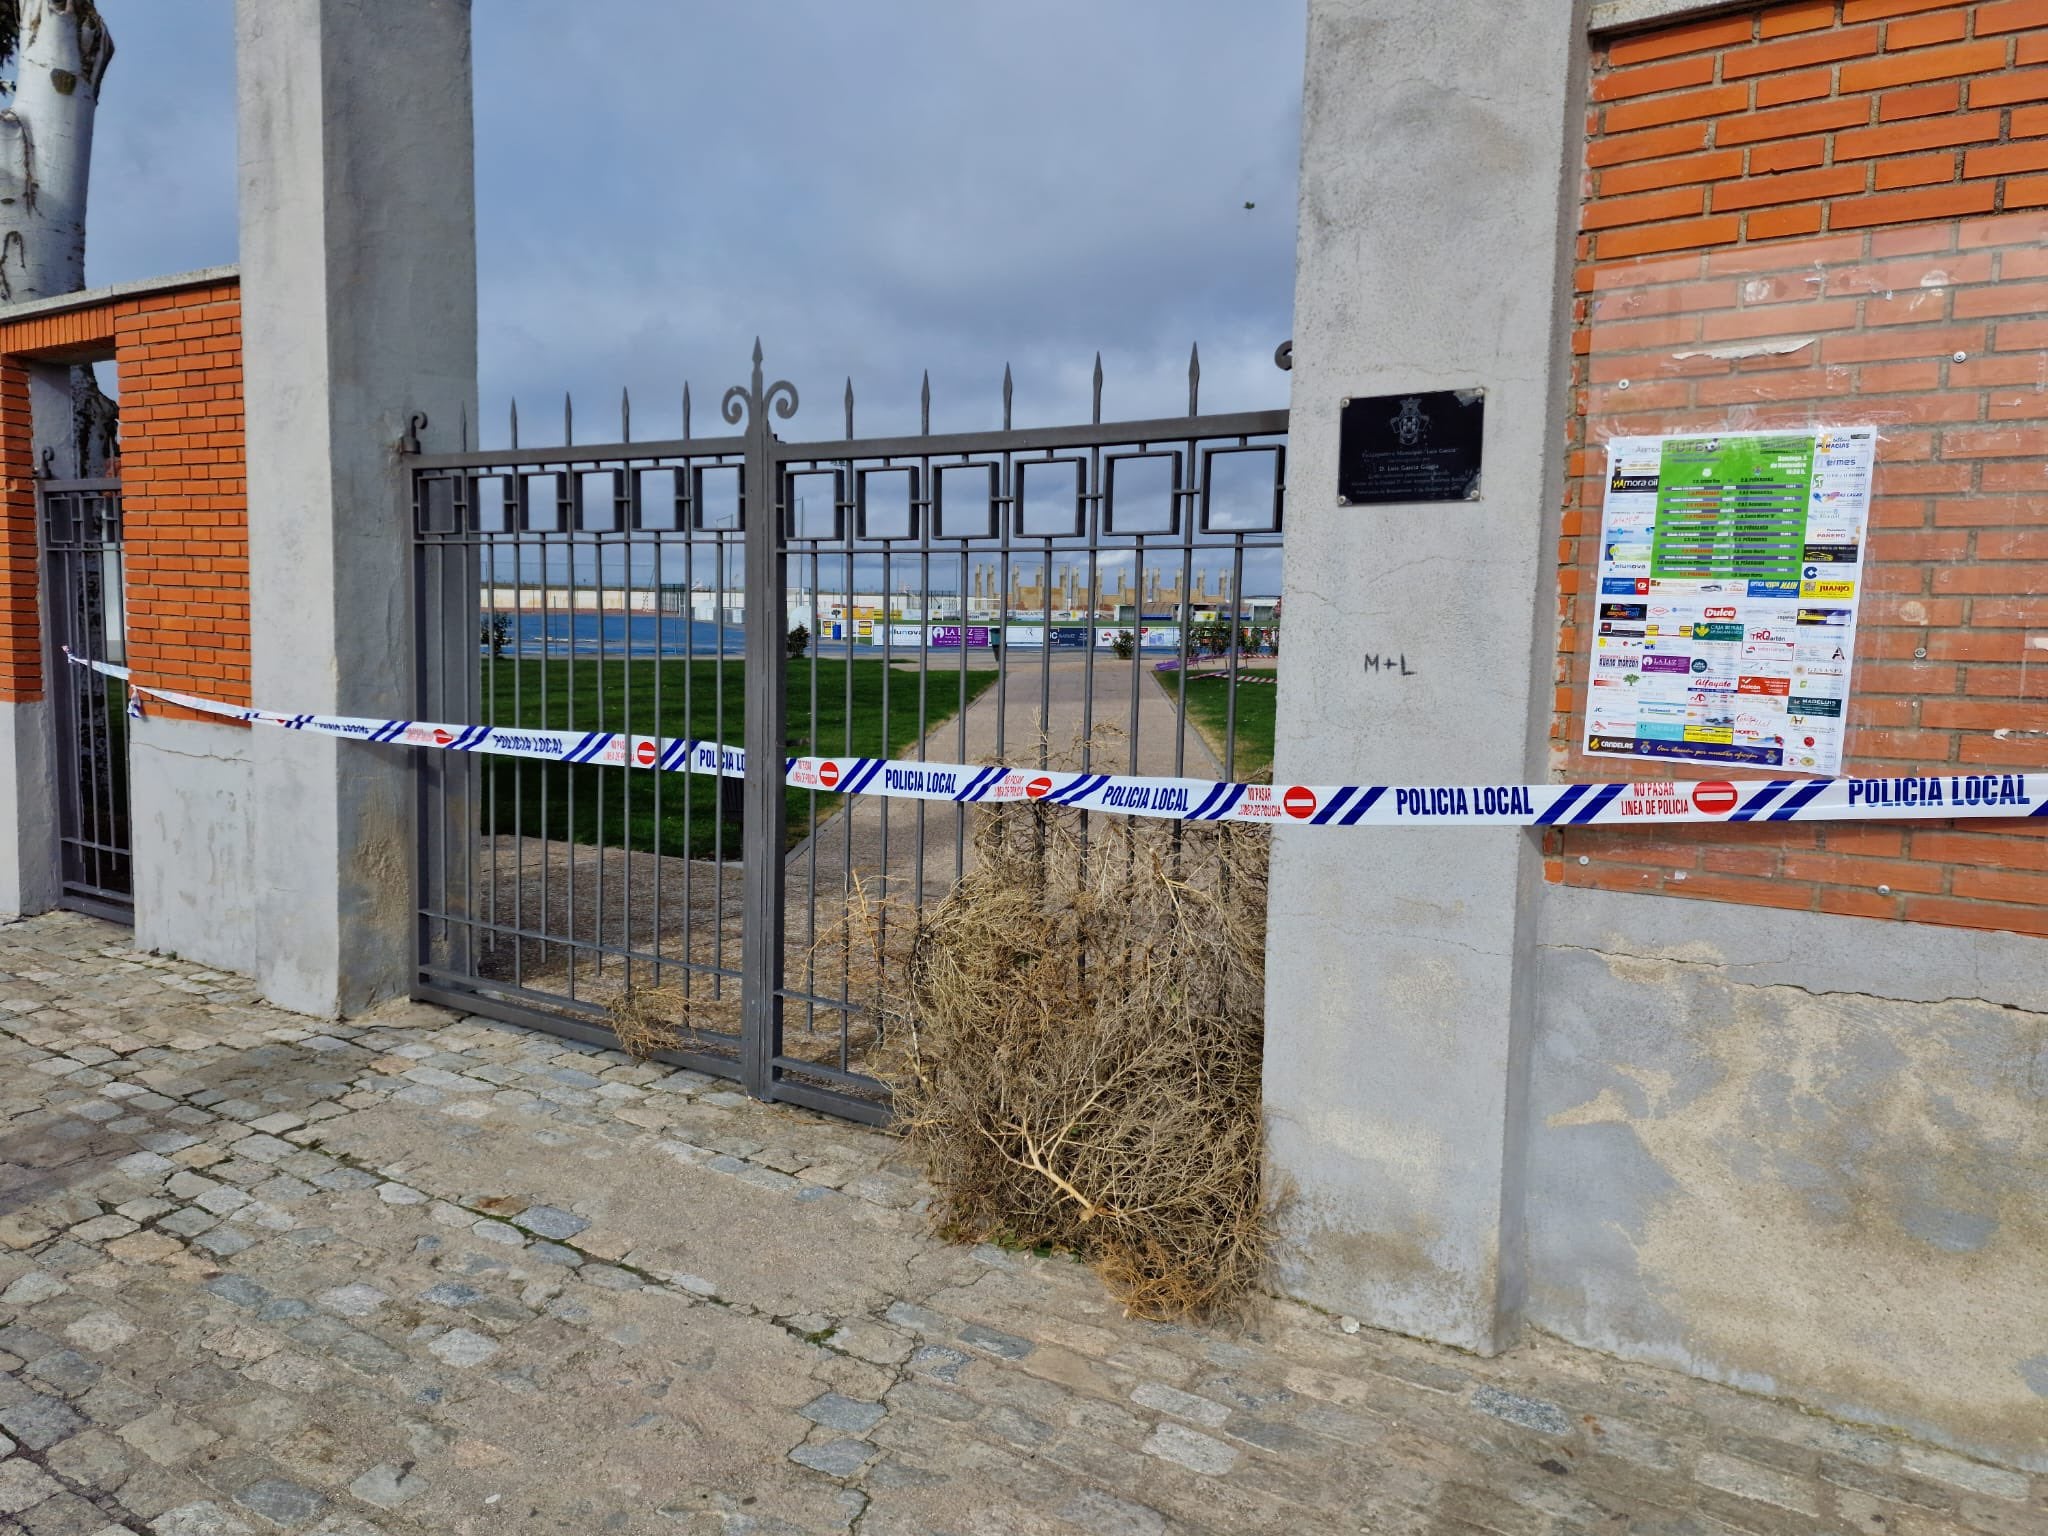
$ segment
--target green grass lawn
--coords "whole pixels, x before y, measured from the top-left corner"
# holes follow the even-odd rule
[[[1186,714],[1224,767],[1227,777],[1235,782],[1253,780],[1270,769],[1274,753],[1277,695],[1274,668],[1240,667],[1236,692],[1234,755],[1226,751],[1232,743],[1230,713],[1232,685],[1221,671],[1211,674],[1189,674],[1186,685]],[[1177,701],[1180,696],[1180,676],[1171,672],[1154,674],[1161,687]]]
[[[661,774],[620,767],[573,766],[512,758],[487,758],[484,832],[540,836],[682,856],[739,855],[739,828],[719,820],[718,780],[706,775]],[[616,731],[744,744],[744,662],[663,660],[656,662],[500,658],[483,662],[483,682],[492,724]],[[960,697],[959,671],[933,668],[928,677],[927,714],[920,726],[916,671],[896,667],[887,680],[890,695],[884,733],[884,662],[820,658],[788,665],[788,752],[803,755],[890,756],[912,749],[924,730],[954,717]],[[786,796],[790,844],[811,830],[812,793],[792,788]],[[995,671],[975,668],[965,675],[969,702],[995,682]],[[838,796],[816,795],[819,821],[837,810]],[[817,697],[815,717],[811,705],[814,666]]]

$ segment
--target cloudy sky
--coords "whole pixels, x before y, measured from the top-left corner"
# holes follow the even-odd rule
[[[609,436],[621,385],[633,390],[636,437],[671,435],[685,377],[703,413],[745,372],[754,335],[805,396],[801,435],[836,434],[843,379],[853,376],[862,431],[914,428],[919,371],[931,369],[935,430],[997,425],[1002,364],[1014,366],[1019,425],[1085,419],[1093,354],[1103,352],[1111,419],[1184,411],[1189,343],[1201,343],[1205,409],[1250,409],[1286,403],[1272,349],[1289,334],[1303,7],[1267,0],[781,0],[772,6],[608,0],[591,26],[558,0],[475,0],[478,204],[485,440],[502,442],[505,402],[516,393],[531,442],[574,390],[580,439]],[[236,258],[231,0],[100,0],[119,47],[100,110],[88,247],[89,281],[102,283],[232,261]]]

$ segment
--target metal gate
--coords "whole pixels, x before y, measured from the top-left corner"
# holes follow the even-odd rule
[[[66,654],[119,664],[126,664],[120,482],[113,479],[39,480],[38,504],[45,565],[49,676],[59,840],[61,905],[119,921],[133,922],[133,900],[127,727],[128,695],[124,681],[66,662]]]
[[[744,748],[745,780],[430,751],[419,754],[418,995],[604,1044],[653,1028],[675,1034],[662,1059],[740,1081],[750,1094],[880,1123],[891,1023],[868,994],[846,921],[911,923],[956,882],[972,858],[966,808],[786,788],[786,754],[1057,766],[1224,778],[1257,776],[1270,738],[1286,412],[1198,415],[1199,362],[1191,357],[1187,416],[1103,423],[1100,362],[1088,424],[1015,428],[1007,369],[996,432],[931,434],[928,383],[915,435],[857,438],[850,382],[839,437],[785,443],[771,425],[796,415],[797,389],[766,379],[757,345],[750,382],[725,392],[718,412],[730,436],[695,437],[685,387],[679,438],[634,443],[630,404],[622,399],[619,441],[576,446],[566,405],[561,447],[522,448],[515,406],[509,446],[413,459],[419,719],[692,739],[716,757]]]

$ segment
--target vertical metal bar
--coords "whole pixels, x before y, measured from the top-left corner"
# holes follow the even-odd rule
[[[745,479],[750,514],[744,531],[745,581],[745,857],[743,871],[742,1005],[745,1023],[741,1049],[743,1086],[755,1098],[771,1097],[775,1078],[774,1058],[781,1053],[781,973],[785,917],[783,848],[785,823],[783,744],[787,678],[778,644],[784,592],[780,487],[775,483],[778,461],[768,415],[771,404],[786,419],[796,411],[796,390],[784,381],[764,388],[761,346],[756,340],[750,391],[744,394],[748,424]],[[726,395],[728,421],[743,401],[737,388]]]
[[[725,918],[725,865],[724,765],[727,740],[725,698],[726,662],[726,603],[730,557],[725,530],[714,531],[717,591],[714,602],[716,664],[713,672],[714,694],[715,743],[718,765],[714,783],[713,864],[714,886],[713,962],[716,972],[724,970]],[[747,489],[743,478],[735,504],[740,511],[743,540]],[[723,1001],[725,994],[725,978],[720,973],[714,981],[714,996]]]
[[[89,837],[91,883],[100,890],[106,890],[109,861],[106,853],[114,835],[112,794],[109,779],[111,748],[107,717],[109,681],[104,674],[88,672],[90,705],[86,735],[87,775],[91,811]],[[79,498],[95,515],[87,525],[91,532],[84,556],[86,605],[83,617],[86,654],[96,660],[106,660],[106,508],[104,496]]]
[[[672,734],[687,738],[690,734],[687,718],[679,732],[670,732],[663,709],[663,677],[666,661],[666,602],[664,580],[665,539],[658,529],[651,533],[652,559],[650,577],[650,598],[653,622],[653,670],[652,703],[653,733],[664,738]],[[665,980],[665,950],[663,876],[668,856],[663,804],[666,770],[658,764],[652,774],[651,798],[654,827],[654,857],[650,951],[653,957],[652,982],[658,989]],[[645,531],[645,476],[638,473],[628,487],[636,510],[636,523]],[[673,469],[672,487],[678,485],[687,468]],[[689,779],[686,774],[681,783],[687,801]],[[677,508],[677,498],[671,490],[671,511]],[[689,666],[686,641],[685,670]]]
[[[550,671],[552,663],[551,593],[552,583],[546,535],[532,527],[528,476],[522,473],[513,478],[519,493],[520,522],[519,557],[523,569],[531,556],[539,578],[536,608],[539,666],[534,675],[536,694],[534,724],[543,729],[550,728]],[[549,763],[535,762],[533,776],[538,807],[539,878],[536,899],[535,929],[542,937],[534,950],[536,966],[545,967],[549,962],[551,927],[553,841]],[[522,684],[526,669],[521,667]],[[534,547],[528,550],[529,536]]]
[[[448,918],[452,880],[450,870],[449,779],[460,771],[456,753],[413,751],[414,775],[431,786],[434,802],[432,817],[438,845],[436,909],[440,914],[437,959],[447,960],[451,933]],[[425,614],[416,613],[416,634],[422,618],[434,622],[433,648],[434,668],[433,718],[438,718],[451,699],[451,659],[448,654],[447,616],[442,607],[449,594],[447,562],[449,554],[447,539],[433,536],[426,544],[433,597]],[[420,501],[424,492],[418,472],[412,476],[414,528],[431,528],[431,521]],[[417,653],[424,658],[427,653],[423,646]]]
[[[623,983],[629,992],[633,985],[633,960],[631,894],[633,887],[633,792],[638,765],[631,738],[639,730],[632,691],[632,660],[634,652],[633,541],[629,511],[620,494],[631,472],[630,459],[614,471],[612,531],[617,535],[613,542],[620,555],[619,583],[624,656],[620,720],[627,741],[619,783],[619,804],[625,850],[617,880],[619,945],[622,951]],[[622,441],[630,438],[630,408],[622,394]]]
[[[852,639],[857,632],[857,621],[852,616],[858,584],[853,519],[837,524],[841,532],[840,547],[845,566],[846,607],[852,627],[844,652],[842,667],[843,698],[841,750],[849,758],[855,756],[855,663]],[[847,796],[842,806],[840,826],[842,851],[839,891],[843,904],[853,889],[853,824],[857,797]],[[849,1019],[851,934],[846,924],[842,924],[838,1027],[842,1051]],[[815,881],[808,896],[811,903],[816,901]]]
[[[1178,482],[1169,493],[1181,535],[1182,559],[1177,610],[1178,669],[1175,718],[1176,728],[1173,768],[1174,776],[1184,775],[1189,718],[1186,708],[1190,666],[1194,653],[1192,643],[1193,614],[1192,589],[1197,503],[1191,498],[1184,498]],[[1198,351],[1191,350],[1189,416],[1189,436],[1183,444],[1185,463],[1194,465],[1200,452],[1194,422],[1197,413],[1199,377]]]
[[[495,641],[499,594],[496,546],[483,528],[480,479],[472,476],[465,480],[479,582],[489,594],[489,606],[479,603],[487,627],[479,637],[484,654],[479,667],[480,723],[490,726],[500,724],[498,704],[499,656]],[[471,824],[480,839],[487,824],[491,829],[488,872],[485,882],[487,907],[484,932],[492,956],[498,952],[498,930],[502,921],[499,906],[502,884],[496,811],[498,782],[497,753],[484,755],[480,776],[484,780],[479,804],[472,807]],[[478,963],[472,953],[472,967]]]
[[[588,533],[593,583],[594,627],[596,638],[596,674],[597,730],[607,730],[607,685],[614,666],[610,652],[608,614],[605,604],[605,538],[602,529]],[[608,768],[600,764],[594,771],[595,822],[593,839],[595,856],[593,908],[595,966],[600,979],[604,971],[605,875],[610,851],[606,813],[606,784],[612,778]],[[584,474],[575,470],[573,503],[576,527],[584,528]],[[621,824],[621,843],[630,851],[630,822]],[[620,730],[630,732],[629,716],[621,711]],[[622,767],[618,794],[624,795],[624,775],[631,771]]]
[[[700,506],[696,489],[694,464],[686,461],[679,485],[687,487],[688,505],[679,509],[678,521],[683,528],[683,576],[685,619],[685,663],[683,675],[683,711],[685,735],[695,740],[695,676],[697,659],[694,568]],[[693,762],[688,776],[683,782],[683,952],[685,959],[683,992],[686,1003],[694,997],[695,953],[692,929],[693,873],[696,860],[693,813],[696,770]],[[686,384],[684,426],[688,437],[688,388]],[[713,880],[722,880],[722,869],[714,862]],[[714,776],[714,811],[717,802]],[[713,996],[719,995],[714,981]],[[714,739],[714,751],[721,750]]]
[[[564,455],[553,478],[555,497],[554,523],[560,531],[564,565],[566,662],[565,727],[576,729],[577,703],[577,644],[578,590],[574,525],[568,502],[569,475],[568,448],[573,441],[573,405],[565,393]],[[566,867],[564,914],[567,965],[566,994],[573,1002],[576,998],[578,948],[576,912],[578,832],[576,814],[577,767],[565,769]],[[588,730],[588,710],[583,711]]]
[[[926,739],[929,733],[928,654],[924,616],[929,600],[930,552],[940,495],[929,453],[920,456],[920,486],[926,501],[917,528],[917,567],[919,571],[918,612],[916,739],[917,759],[921,762],[927,759]],[[914,861],[912,879],[912,906],[921,924],[924,898],[927,818],[926,803],[921,799],[913,802],[912,854]],[[930,436],[931,395],[928,369],[921,380],[920,436]],[[889,594],[884,593],[884,608],[890,615],[893,641],[893,612],[889,607]]]
[[[1227,619],[1230,625],[1230,640],[1226,670],[1227,697],[1223,773],[1224,779],[1236,781],[1237,693],[1241,668],[1241,649],[1240,645],[1242,601],[1241,590],[1244,566],[1244,535],[1240,533],[1234,536],[1233,544]]]
[[[808,825],[805,846],[806,880],[808,893],[805,942],[804,992],[816,994],[816,920],[818,803],[815,790],[807,796]],[[809,712],[806,731],[806,755],[817,756],[820,750],[818,732],[822,643],[813,641],[807,672]],[[814,540],[808,550],[813,627],[820,627],[818,615],[821,584],[821,552]],[[811,997],[805,1001],[805,1033],[815,1032],[817,1005]]]
[[[630,901],[633,884],[632,790],[637,761],[631,748],[635,722],[631,669],[634,641],[634,611],[632,595],[633,542],[630,511],[626,499],[632,467],[629,456],[612,473],[612,530],[618,536],[614,543],[621,552],[619,583],[624,658],[620,718],[626,740],[619,783],[619,799],[624,849],[617,883],[619,894],[619,943],[625,990],[630,991],[633,984],[632,931]],[[631,420],[629,391],[621,387],[621,442],[631,443]]]
[[[513,552],[515,614],[512,719],[521,725],[528,724],[524,711],[524,682],[529,656],[526,633],[526,525],[523,481],[515,470],[507,479],[506,519]],[[513,765],[514,908],[513,985],[524,986],[526,953],[526,890],[524,790],[530,774],[539,774],[544,785],[545,765],[536,763],[530,772],[527,759],[517,759]],[[518,439],[516,401],[512,413],[512,446],[516,451]],[[545,875],[543,871],[540,931],[545,932]],[[543,656],[545,649],[545,608],[541,610]]]
[[[87,671],[81,673],[84,696],[80,720],[80,773],[81,819],[79,828],[83,880],[95,887],[103,886],[100,851],[102,836],[100,809],[101,786],[98,765],[101,751],[100,734],[106,683],[103,674]],[[80,649],[89,659],[102,659],[93,606],[94,587],[100,576],[97,564],[98,541],[88,522],[77,562],[79,580],[77,592]],[[82,513],[89,504],[82,495],[75,499]]]

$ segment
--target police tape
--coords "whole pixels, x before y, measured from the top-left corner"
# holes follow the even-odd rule
[[[2048,773],[1981,773],[1898,777],[1688,781],[1665,780],[1537,785],[1324,785],[1231,783],[1197,779],[859,757],[792,756],[783,760],[786,783],[801,789],[962,804],[1031,802],[1080,810],[1197,821],[1332,826],[1443,825],[1562,826],[1972,818],[2048,818]],[[744,749],[702,740],[620,733],[288,713],[229,704],[132,682],[128,668],[70,655],[71,662],[129,682],[132,711],[138,696],[214,716],[368,743],[526,758],[570,764],[740,777],[747,771]]]

